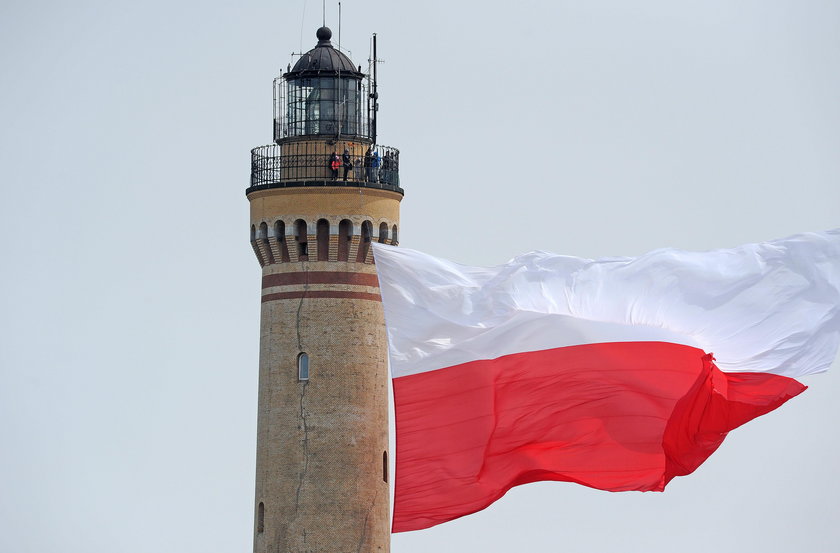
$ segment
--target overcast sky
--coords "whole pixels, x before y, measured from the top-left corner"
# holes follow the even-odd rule
[[[250,552],[252,546],[260,271],[248,241],[249,149],[271,141],[271,82],[297,51],[310,49],[321,21],[321,1],[3,1],[0,5],[0,183],[0,553]],[[370,34],[379,36],[380,142],[401,149],[402,245],[467,264],[495,265],[532,248],[582,256],[635,255],[666,245],[699,251],[840,226],[840,4],[832,0],[754,0],[658,1],[376,2],[344,0],[341,43],[356,63],[366,67]],[[838,439],[840,365],[804,380],[810,389],[781,408],[731,433],[721,449],[692,475],[674,480],[665,493],[604,493],[564,482],[520,486],[485,511],[432,529],[393,536],[393,553],[554,551],[737,552],[831,551],[840,549],[840,445]],[[337,8],[333,1],[326,19],[338,39]]]

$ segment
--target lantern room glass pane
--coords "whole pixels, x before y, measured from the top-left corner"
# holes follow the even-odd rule
[[[355,136],[364,135],[367,126],[363,123],[362,98],[365,97],[363,83],[359,79],[328,77],[292,79],[287,81],[286,108],[286,136],[295,136],[317,134],[339,134]]]

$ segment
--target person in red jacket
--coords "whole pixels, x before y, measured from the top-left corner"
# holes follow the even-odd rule
[[[331,170],[333,179],[337,181],[338,175],[338,171],[342,164],[341,160],[335,151],[333,151],[330,157],[329,162],[329,167]]]

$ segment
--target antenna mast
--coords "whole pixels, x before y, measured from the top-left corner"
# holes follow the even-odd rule
[[[377,66],[378,62],[377,55],[377,36],[374,32],[373,37],[373,90],[371,96],[373,100],[372,133],[373,144],[376,145],[377,135],[377,121],[378,103],[377,80]]]

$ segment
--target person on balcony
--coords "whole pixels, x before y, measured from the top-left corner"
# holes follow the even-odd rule
[[[344,170],[343,180],[346,181],[348,180],[348,174],[353,167],[353,164],[348,150],[345,149],[342,155],[342,159]]]
[[[334,150],[330,156],[329,165],[330,170],[331,168],[332,176],[333,180],[337,180],[338,176],[338,171],[341,166],[341,161],[336,152]]]
[[[381,165],[381,159],[378,151],[374,151],[373,153],[371,165],[372,171],[372,175],[371,182],[379,182],[379,169]]]
[[[362,157],[357,157],[354,161],[354,180],[359,181],[364,181],[365,177],[365,170],[363,165],[363,161]]]
[[[388,184],[391,184],[392,158],[390,152],[386,152],[383,159],[382,168],[383,175],[382,176],[382,181]]]
[[[370,182],[374,182],[374,173],[372,164],[373,162],[373,151],[371,145],[367,150],[364,156],[364,165],[366,176],[366,180]]]

